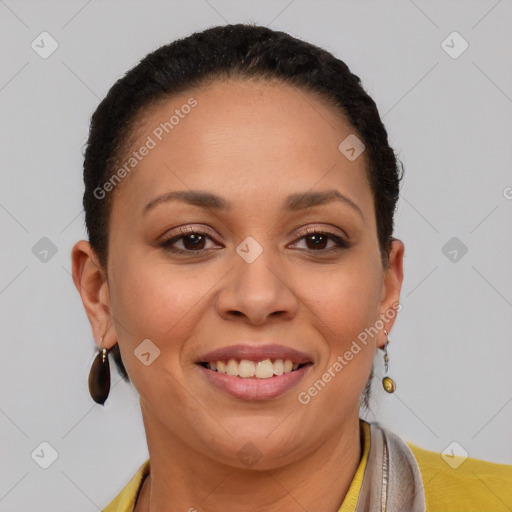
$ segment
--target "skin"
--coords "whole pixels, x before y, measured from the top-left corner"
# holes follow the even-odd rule
[[[378,244],[372,193],[367,179],[364,155],[350,162],[337,147],[353,130],[337,111],[316,96],[286,85],[262,81],[218,81],[167,99],[145,111],[132,150],[140,147],[153,130],[193,96],[199,104],[144,158],[116,190],[111,217],[108,264],[103,270],[87,240],[79,241],[72,250],[73,277],[99,347],[111,347],[119,341],[123,361],[139,395],[151,463],[151,475],[145,480],[135,511],[247,511],[338,511],[360,461],[359,399],[371,369],[375,351],[386,343],[383,329],[306,405],[299,403],[296,396],[317,381],[362,332],[398,303],[403,276],[403,242],[394,240],[387,269],[383,267]],[[279,343],[309,353],[315,362],[299,385],[276,399],[258,402],[239,400],[208,383],[195,363],[200,354],[251,339],[254,344]],[[232,211],[220,212],[178,202],[161,203],[143,214],[144,205],[164,192],[190,189],[213,192],[232,202]],[[288,194],[335,189],[356,203],[360,211],[335,201],[301,211],[287,212],[282,207]],[[191,226],[207,233],[200,255],[179,255],[157,245],[160,240],[176,233],[177,226]],[[336,242],[322,238],[318,250],[304,229],[313,227],[346,238],[352,246],[335,250]],[[160,356],[147,367],[132,354],[143,339],[150,339],[160,349]],[[264,250],[253,263],[247,263],[235,250],[248,235],[254,238]],[[236,456],[248,441],[256,446],[262,458],[250,469]],[[189,238],[176,240],[174,247],[186,250],[194,247]],[[384,321],[384,329],[390,333],[395,317]]]

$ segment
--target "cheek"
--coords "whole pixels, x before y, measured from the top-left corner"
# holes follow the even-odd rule
[[[374,356],[375,338],[367,337],[366,343],[357,337],[374,323],[378,316],[380,289],[378,271],[372,271],[372,265],[361,265],[361,258],[357,264],[348,263],[341,269],[328,275],[317,275],[309,284],[309,305],[314,315],[313,321],[316,329],[321,335],[325,347],[324,354],[317,371],[304,382],[297,397],[298,402],[306,406],[311,418],[323,418],[324,424],[334,428],[353,411],[355,415],[359,409],[359,400],[370,372]],[[325,411],[330,411],[327,419]],[[313,280],[316,284],[313,288]]]
[[[345,261],[336,269],[331,268],[329,272],[317,272],[309,277],[304,284],[304,289],[307,297],[306,301],[314,308],[314,312],[326,327],[326,338],[332,340],[333,344],[350,342],[351,338],[355,338],[366,328],[373,324],[378,316],[382,282],[382,277],[373,260],[354,257]]]
[[[146,367],[136,358],[137,347],[147,338],[161,351],[152,370],[167,368],[175,373],[180,371],[179,363],[180,355],[185,340],[192,336],[198,321],[197,317],[201,309],[201,298],[206,296],[215,282],[212,276],[201,279],[190,272],[186,273],[178,268],[172,271],[165,265],[144,264],[144,259],[138,259],[134,256],[119,261],[118,270],[112,277],[111,296],[111,313],[115,320],[123,361],[134,383],[138,387],[138,380],[148,373],[143,371]]]
[[[363,258],[352,258],[343,263],[338,271],[325,274],[318,274],[307,284],[308,303],[316,319],[317,328],[323,337],[326,348],[326,356],[323,363],[322,371],[329,370],[338,377],[332,380],[339,384],[340,392],[356,396],[361,392],[371,367],[377,338],[367,334],[378,318],[382,280],[377,261]],[[335,383],[332,388],[338,388]]]

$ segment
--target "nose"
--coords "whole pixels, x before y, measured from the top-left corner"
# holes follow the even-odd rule
[[[294,289],[297,285],[290,277],[289,273],[284,270],[284,266],[280,266],[277,258],[271,258],[270,251],[264,251],[255,260],[249,263],[235,253],[232,271],[228,273],[223,287],[220,291],[217,298],[217,306],[219,315],[228,320],[242,317],[248,323],[255,325],[261,325],[269,321],[269,319],[278,317],[284,320],[290,320],[296,315],[298,307],[298,299]]]

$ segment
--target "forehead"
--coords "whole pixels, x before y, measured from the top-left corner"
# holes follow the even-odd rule
[[[339,111],[318,96],[282,82],[270,82],[266,80],[218,80],[206,86],[198,87],[159,101],[146,109],[134,124],[133,136],[123,161],[137,159],[122,185],[123,191],[115,202],[128,203],[140,210],[154,197],[171,190],[201,189],[215,191],[241,206],[255,203],[266,204],[292,192],[301,192],[336,188],[357,201],[364,210],[372,207],[372,198],[367,178],[365,154],[351,162],[339,149],[340,143],[355,132]]]

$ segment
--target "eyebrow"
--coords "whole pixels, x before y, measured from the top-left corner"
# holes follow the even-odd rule
[[[163,203],[173,201],[179,201],[206,209],[211,209],[221,211],[229,211],[232,207],[232,203],[215,194],[198,190],[189,190],[187,191],[174,191],[165,193],[158,196],[145,205],[143,212],[144,214],[157,205]],[[284,205],[284,209],[291,211],[297,211],[338,201],[347,205],[359,213],[359,214],[364,221],[364,216],[361,210],[357,204],[349,198],[333,188],[332,190],[318,192],[307,192],[291,194],[286,199]]]

